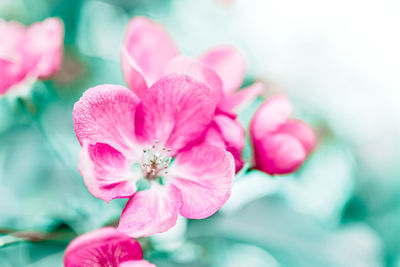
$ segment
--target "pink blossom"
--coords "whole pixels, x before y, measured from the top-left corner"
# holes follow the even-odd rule
[[[234,161],[232,155],[223,148],[200,142],[214,117],[216,106],[215,90],[205,84],[185,75],[171,74],[160,79],[142,93],[141,99],[131,90],[115,85],[102,85],[89,89],[75,105],[73,114],[75,131],[82,148],[80,156],[79,169],[90,192],[95,196],[108,202],[115,198],[130,198],[122,212],[118,229],[135,237],[146,236],[165,231],[175,225],[178,214],[188,218],[199,219],[212,215],[224,204],[229,196],[234,173]]]
[[[272,175],[279,174],[279,175],[286,174],[293,172],[300,167],[309,155],[314,147],[316,142],[316,138],[314,133],[310,126],[301,121],[288,118],[292,112],[292,108],[289,102],[285,96],[279,95],[270,98],[257,110],[252,120],[250,127],[250,134],[254,150],[255,168]]]
[[[246,65],[246,60],[242,53],[233,47],[228,45],[213,48],[203,54],[195,60],[182,56],[174,42],[162,26],[143,17],[136,17],[130,21],[121,50],[121,61],[123,73],[128,86],[140,97],[154,82],[165,75],[172,73],[186,74],[214,88],[216,92],[217,104],[216,114],[220,120],[225,121],[224,125],[231,126],[226,128],[220,123],[214,122],[209,135],[216,138],[223,142],[212,140],[205,140],[206,143],[217,143],[231,151],[235,158],[237,171],[244,164],[240,157],[244,142],[243,128],[237,120],[233,110],[243,103],[251,100],[263,90],[261,84],[257,83],[237,92],[243,81]],[[231,134],[234,130],[234,136],[243,139],[232,142],[231,137],[227,139]]]
[[[0,95],[4,94],[9,91],[13,91],[16,93],[22,93],[31,87],[32,83],[37,79],[47,79],[56,73],[61,66],[63,53],[63,37],[64,37],[62,21],[56,18],[49,18],[41,22],[39,22],[27,27],[17,22],[8,22],[0,19],[0,36],[3,36],[0,40]]]
[[[123,233],[119,232],[114,227],[105,227],[80,236],[74,239],[67,247],[64,256],[64,266],[67,267],[154,267],[156,266],[143,259],[143,255],[140,243]]]

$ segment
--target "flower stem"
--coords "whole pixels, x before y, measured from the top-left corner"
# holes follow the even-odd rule
[[[53,241],[68,242],[72,240],[77,235],[72,232],[66,231],[52,232],[48,233],[44,233],[37,231],[13,231],[6,229],[0,229],[0,233],[1,233],[6,235],[0,236],[0,248],[2,248],[16,244],[22,242],[38,242]]]

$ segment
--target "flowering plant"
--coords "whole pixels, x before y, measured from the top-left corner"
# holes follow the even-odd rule
[[[232,92],[240,86],[244,73],[244,60],[239,52],[231,47],[221,47],[210,51],[197,61],[178,55],[177,49],[160,26],[144,18],[134,18],[129,24],[126,38],[122,48],[121,61],[125,76],[131,90],[115,85],[103,85],[88,89],[74,107],[74,122],[76,135],[82,147],[79,169],[90,192],[95,196],[108,202],[115,198],[130,198],[122,213],[118,229],[135,237],[147,236],[166,231],[175,225],[178,214],[190,219],[202,219],[215,213],[229,198],[235,167],[232,157],[236,157],[236,171],[242,167],[240,156],[244,143],[244,133],[233,112],[234,107],[260,89],[257,85],[236,93]],[[290,146],[291,139],[277,144],[269,145],[276,137],[260,129],[270,123],[272,129],[288,115],[279,109],[290,110],[289,104],[283,100],[268,111],[268,104],[257,113],[252,125],[254,139],[256,166],[272,174],[286,173],[294,170],[307,157],[305,152],[298,157],[298,152],[281,146]],[[299,132],[300,137],[304,136],[308,153],[314,143],[312,130],[304,126],[309,137]],[[289,128],[295,136],[296,130],[288,122],[280,131]],[[290,164],[283,172],[270,172],[280,168]],[[262,160],[265,154],[269,160]]]
[[[115,199],[126,199],[123,209],[118,210],[117,222],[109,222],[113,227],[107,227],[76,237],[65,250],[64,263],[66,267],[83,266],[155,266],[144,259],[140,242],[146,244],[147,237],[166,232],[176,225],[179,216],[189,219],[203,219],[211,216],[220,210],[230,197],[236,175],[244,176],[255,169],[270,175],[282,175],[292,173],[299,169],[310,155],[316,144],[316,137],[312,128],[302,121],[289,118],[292,112],[292,106],[284,95],[270,96],[255,112],[249,127],[239,119],[238,112],[256,100],[263,99],[265,91],[263,83],[255,82],[242,89],[246,67],[245,55],[232,45],[224,45],[210,49],[194,59],[182,55],[168,34],[161,25],[143,17],[135,17],[129,22],[120,52],[121,68],[127,87],[113,84],[103,84],[87,89],[74,105],[72,113],[74,131],[80,146],[78,169],[90,194],[108,203]],[[0,33],[10,38],[0,40],[0,94],[19,94],[29,91],[35,81],[51,78],[60,69],[63,56],[63,23],[59,19],[51,18],[27,27],[15,22],[0,21]],[[37,128],[53,149],[53,142],[42,125],[38,123]],[[32,236],[28,233],[22,235],[27,241],[46,240],[46,236]],[[64,164],[66,159],[61,155],[66,151],[54,149],[53,154]],[[252,148],[252,156],[245,156],[244,147]],[[75,232],[87,232],[86,227]],[[144,251],[151,248],[143,246]]]
[[[14,94],[26,94],[33,82],[37,79],[47,79],[55,74],[59,69],[61,65],[63,53],[63,43],[64,33],[62,21],[53,17],[27,27],[17,22],[8,22],[0,19],[0,36],[2,36],[0,43],[0,96],[10,91]]]
[[[105,266],[116,267],[154,267],[154,265],[143,259],[143,254],[139,242],[115,230],[115,228],[109,227],[105,227],[78,237],[72,241],[66,249],[64,257],[64,267],[90,267],[97,266],[101,267]]]
[[[91,193],[95,196],[106,201],[116,198],[130,198],[122,214],[118,229],[137,237],[150,235],[168,230],[175,224],[178,213],[188,218],[205,218],[216,212],[228,198],[234,174],[234,166],[233,157],[222,148],[198,143],[213,118],[216,103],[213,91],[204,84],[194,80],[188,76],[171,74],[159,80],[139,98],[130,90],[120,86],[104,85],[89,89],[74,107],[74,123],[77,136],[82,146],[79,168]]]

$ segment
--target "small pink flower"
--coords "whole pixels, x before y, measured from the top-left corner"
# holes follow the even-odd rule
[[[121,51],[121,61],[123,73],[128,86],[140,97],[153,83],[165,75],[173,73],[186,74],[211,86],[216,91],[218,120],[226,122],[230,127],[225,127],[220,123],[216,121],[210,131],[213,131],[207,136],[214,136],[222,141],[220,145],[231,151],[235,158],[237,171],[242,167],[243,163],[240,157],[244,142],[243,127],[236,121],[236,116],[232,111],[242,103],[250,101],[262,91],[262,85],[258,83],[237,92],[243,81],[246,65],[245,57],[238,50],[231,46],[222,46],[211,49],[195,60],[181,55],[176,45],[162,26],[143,17],[136,17],[130,21]],[[243,138],[232,143],[231,136],[233,130],[233,136]],[[205,143],[219,143],[215,140],[206,140]]]
[[[140,243],[125,234],[118,232],[114,227],[105,227],[80,236],[71,241],[71,242],[66,249],[64,256],[64,266],[67,267],[154,267],[156,266],[143,259],[143,255]]]
[[[29,28],[17,22],[7,22],[0,19],[0,36],[4,37],[0,39],[0,95],[4,94],[9,91],[13,91],[23,93],[30,88],[33,82],[37,79],[46,79],[55,74],[61,66],[63,53],[63,39],[64,35],[62,22],[56,18],[50,18],[41,22],[32,24]]]
[[[165,231],[175,225],[178,214],[188,218],[199,219],[207,217],[215,213],[228,199],[234,174],[234,161],[232,155],[223,148],[200,143],[214,116],[216,105],[214,91],[208,86],[185,75],[172,74],[164,77],[143,92],[141,99],[132,91],[123,87],[114,85],[103,85],[89,89],[75,105],[73,114],[75,131],[82,148],[79,165],[79,169],[90,192],[95,196],[108,202],[115,198],[130,198],[122,213],[118,229],[134,237],[146,236]]]
[[[272,175],[279,174],[279,175],[286,174],[293,172],[300,167],[309,155],[314,147],[316,142],[316,138],[314,133],[310,126],[301,121],[288,118],[292,112],[292,108],[286,97],[279,95],[270,98],[258,109],[253,118],[250,127],[250,134],[254,150],[255,168]]]

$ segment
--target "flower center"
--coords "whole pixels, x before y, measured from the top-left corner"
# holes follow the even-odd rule
[[[171,148],[161,147],[157,139],[151,147],[147,149],[143,149],[143,152],[141,160],[141,165],[143,174],[145,178],[149,180],[153,180],[162,176],[168,173],[167,170],[172,158],[170,155]]]

